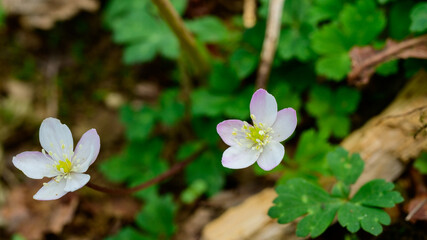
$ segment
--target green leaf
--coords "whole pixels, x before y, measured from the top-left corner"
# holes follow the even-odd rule
[[[298,28],[287,28],[282,30],[280,37],[277,51],[280,57],[284,60],[288,60],[295,57],[301,61],[306,61],[313,57],[313,53],[310,46],[309,34],[313,31],[313,27],[307,24],[303,24]]]
[[[412,8],[414,4],[412,1],[396,1],[391,7],[389,11],[389,22],[388,26],[389,30],[389,34],[392,39],[398,40],[402,40],[407,37],[410,33],[409,28],[411,23],[410,14]]]
[[[227,105],[231,103],[229,97],[225,95],[214,94],[205,89],[200,88],[200,89],[193,91],[191,95],[192,106],[191,110],[194,116],[199,116],[203,115],[212,117],[221,115]]]
[[[341,114],[350,114],[356,111],[360,100],[360,93],[356,89],[343,86],[344,87],[341,87],[335,92],[332,103],[333,105],[334,111]]]
[[[160,97],[160,110],[159,117],[162,122],[163,123],[168,126],[171,126],[178,122],[184,115],[185,113],[185,106],[183,102],[179,100],[179,90],[177,89],[169,89],[164,91],[163,91]]]
[[[207,185],[205,181],[200,179],[198,179],[190,184],[183,192],[182,190],[180,197],[182,202],[188,204],[192,203],[204,193],[207,189]]]
[[[312,8],[309,9],[310,13],[309,15],[312,20],[311,21],[315,23],[317,23],[320,21],[330,20],[333,19],[337,19],[339,14],[342,9],[344,5],[345,0],[314,0],[314,4]]]
[[[414,165],[414,167],[419,170],[422,174],[427,174],[427,153],[423,153],[415,160]]]
[[[397,73],[398,69],[398,60],[393,60],[380,64],[376,69],[376,73],[377,73],[382,76],[386,76]]]
[[[321,210],[314,213],[308,215],[301,220],[298,224],[296,232],[296,236],[303,237],[310,235],[311,239],[321,235],[330,225],[334,219],[334,218],[339,207],[339,204],[324,204],[321,208]]]
[[[277,68],[273,68],[271,73],[269,85],[275,86],[275,84],[279,84],[283,82],[288,85],[289,84],[292,90],[293,94],[300,94],[315,84],[316,78],[316,74],[314,70],[314,66],[311,64],[304,64],[293,62]],[[271,87],[271,92],[275,91],[275,87]],[[280,94],[279,91],[276,91],[276,94]],[[283,105],[284,107],[287,105]]]
[[[325,158],[327,153],[332,150],[332,146],[329,143],[326,138],[322,136],[312,129],[310,129],[303,132],[299,140],[295,154],[294,159],[300,166],[303,171],[305,169],[311,172],[315,172],[326,173],[327,163]]]
[[[376,0],[379,2],[377,3],[384,4],[385,4],[389,2],[393,1],[395,0]]]
[[[341,22],[344,33],[352,40],[353,44],[361,45],[365,45],[371,42],[381,33],[384,28],[386,24],[386,20],[385,16],[382,11],[377,8],[375,2],[371,0],[358,0],[355,4],[351,5],[345,5],[339,17],[339,21]]]
[[[236,72],[239,79],[243,79],[247,77],[255,71],[257,67],[259,60],[259,53],[255,52],[251,52],[243,48],[237,48],[230,57],[229,62],[230,60],[230,65]]]
[[[327,24],[312,33],[311,37],[311,46],[316,53],[321,54],[333,54],[337,55],[345,53],[350,49],[351,45],[346,37],[336,23]]]
[[[230,99],[230,104],[227,105],[224,112],[225,116],[231,118],[243,119],[247,119],[250,115],[249,109],[249,105],[253,92],[253,86],[248,86],[243,90]]]
[[[411,12],[410,19],[411,17],[411,23],[410,28],[411,32],[424,32],[427,28],[427,3],[425,2],[421,2],[416,5],[413,8]]]
[[[390,218],[385,211],[380,209],[367,207],[350,203],[346,203],[345,205],[341,207],[338,211],[338,220],[342,227],[346,227],[350,232],[354,233],[358,231],[362,226],[362,229],[376,236],[382,232],[382,228],[381,224],[386,225],[390,224]]]
[[[154,240],[154,239],[148,236],[144,235],[135,229],[131,227],[123,227],[118,233],[113,236],[111,236],[104,239],[107,240]]]
[[[333,187],[331,191],[331,195],[334,197],[340,198],[347,199],[350,193],[350,187],[349,185],[342,182],[343,181],[338,181]]]
[[[155,177],[166,170],[168,166],[165,161],[160,158],[160,155],[163,148],[163,142],[159,139],[150,139],[149,141],[141,142],[136,141],[129,143],[121,154],[112,157],[100,164],[100,170],[111,182],[122,182],[127,183],[128,186],[134,186]],[[146,199],[151,198],[157,191],[157,185],[155,185],[137,193],[136,196]]]
[[[228,31],[219,18],[212,16],[205,16],[195,19],[186,21],[186,25],[190,31],[192,31],[198,38],[201,42],[210,43],[214,43],[223,42],[227,40],[228,36]]]
[[[350,120],[347,116],[339,114],[331,114],[318,118],[317,119],[317,124],[319,128],[319,133],[323,136],[328,137],[332,135],[339,138],[343,138],[344,137],[349,133],[350,129],[350,124],[351,126]]]
[[[331,111],[331,107],[330,103],[332,102],[333,98],[333,97],[331,89],[325,86],[321,85],[316,85],[310,89],[309,95],[309,99],[306,105],[306,109],[309,114],[316,117],[322,117],[326,115]]]
[[[346,52],[344,53],[332,55],[328,55],[320,58],[316,63],[316,72],[321,75],[323,75],[331,79],[336,81],[340,81],[350,72],[351,68],[351,60],[348,54]]]
[[[346,150],[338,146],[334,151],[328,153],[326,157],[328,161],[329,166],[332,171],[334,176],[340,181],[348,185],[354,184],[361,174],[364,168],[364,163],[359,154],[352,154],[350,157]]]
[[[327,192],[318,186],[303,179],[297,178],[289,180],[285,185],[279,185],[276,189],[278,196],[273,202],[275,205],[269,209],[268,215],[274,218],[278,218],[278,222],[282,224],[290,222],[298,217],[308,213],[312,213],[318,211],[322,204],[326,203],[332,200]]]
[[[178,160],[183,160],[189,157],[201,149],[203,145],[203,142],[199,141],[195,141],[193,142],[188,142],[181,145],[176,156]]]
[[[159,54],[167,58],[176,59],[179,54],[179,44],[177,39],[165,22],[158,16],[157,9],[151,2],[147,1],[130,0],[125,3],[120,0],[112,0],[107,3],[105,18],[105,22],[108,28],[112,29],[113,35],[113,40],[118,43],[123,44],[125,48],[123,56],[123,61],[128,64],[132,64],[136,63],[149,61]],[[175,0],[173,3],[178,7],[185,8],[186,0]]]
[[[186,182],[191,185],[193,183],[200,180],[204,181],[207,186],[206,192],[208,196],[212,196],[218,192],[222,189],[225,183],[225,170],[220,161],[221,157],[221,153],[212,151],[206,151],[198,158],[193,162],[185,169],[186,177]]]
[[[217,117],[218,118],[204,117],[200,116],[198,117],[194,117],[191,119],[191,123],[195,133],[197,137],[214,146],[217,146],[218,142],[220,139],[218,134],[216,130],[217,124],[224,120],[221,116],[221,118]]]
[[[309,10],[311,7],[311,0],[289,0],[285,1],[283,8],[284,6],[282,17],[282,22],[290,25],[298,23],[302,23],[308,20],[309,14]]]
[[[155,124],[157,117],[157,112],[150,108],[151,107],[144,106],[137,110],[132,109],[130,105],[124,105],[120,110],[120,116],[122,121],[126,128],[126,135],[128,139],[133,140],[142,140],[146,139],[151,132]]]
[[[149,233],[157,239],[163,239],[168,238],[172,236],[176,229],[174,222],[174,216],[176,212],[177,207],[173,201],[171,194],[166,196],[151,200],[146,203],[140,213],[138,213],[136,220],[137,225]]]
[[[214,62],[212,68],[209,78],[209,83],[210,89],[211,89],[216,92],[230,93],[232,92],[239,86],[240,82],[236,72],[228,66],[223,63],[219,62]]]
[[[278,105],[278,109],[282,109],[284,108],[291,107],[298,111],[301,107],[302,102],[301,95],[296,91],[292,88],[291,84],[288,83],[283,81],[284,82],[279,82],[276,84],[272,85],[271,92],[272,95],[275,96]]]
[[[400,203],[404,200],[400,194],[400,193],[396,191],[392,191],[395,185],[382,179],[376,179],[367,183],[361,187],[351,200],[352,203],[358,204],[362,204],[366,206],[377,207],[393,207],[396,203]]]
[[[187,9],[188,1],[189,0],[173,0],[169,1],[171,2],[173,6],[177,11],[180,14],[178,15],[182,15],[184,14],[186,9]]]
[[[296,178],[288,181],[283,185],[279,185],[276,189],[278,196],[273,202],[274,206],[270,208],[268,213],[271,218],[278,218],[278,222],[282,224],[287,223],[292,221],[300,216],[307,214],[297,227],[297,236],[304,237],[310,234],[313,237],[319,236],[331,223],[339,206],[337,201],[330,197],[328,193],[318,186],[303,179]],[[322,221],[318,221],[318,219],[322,219]]]

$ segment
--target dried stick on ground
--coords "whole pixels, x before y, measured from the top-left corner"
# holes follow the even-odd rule
[[[281,23],[284,0],[270,0],[269,7],[269,15],[268,15],[266,31],[261,54],[261,59],[258,71],[256,82],[256,88],[266,88],[271,69],[271,67],[277,47],[278,37],[279,39],[280,33]]]
[[[411,111],[427,105],[427,90],[424,86],[427,73],[422,71],[409,82],[387,109],[369,121],[361,128],[349,135],[341,144],[345,148],[351,152],[359,152],[365,163],[365,169],[360,178],[352,188],[352,194],[356,191],[365,183],[376,178],[382,178],[392,182],[400,176],[409,160],[416,157],[423,151],[427,151],[427,134],[420,134],[414,139],[414,135],[423,124],[420,120],[420,111]],[[206,225],[202,232],[203,240],[210,240],[218,239],[227,240],[258,240],[267,239],[271,240],[288,239],[300,239],[295,236],[296,222],[281,225],[267,216],[267,210],[272,206],[272,202],[277,196],[273,189],[269,188],[249,198],[239,205],[228,210],[218,218]],[[403,117],[399,115],[403,113],[409,113]],[[391,118],[387,116],[400,116]]]
[[[370,46],[353,48],[349,53],[352,60],[352,70],[348,76],[348,83],[359,85],[368,83],[370,77],[374,74],[376,67],[383,63],[396,59],[416,58],[423,59],[427,59],[427,35],[423,35],[419,37],[408,39],[398,43],[388,39],[386,45],[382,50],[378,51]]]

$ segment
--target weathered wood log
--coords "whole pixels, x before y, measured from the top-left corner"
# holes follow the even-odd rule
[[[365,163],[365,169],[360,178],[352,188],[353,193],[359,189],[364,183],[376,178],[381,178],[392,181],[398,178],[404,170],[406,164],[422,152],[427,150],[427,133],[423,128],[427,124],[427,120],[423,120],[421,116],[427,114],[427,73],[422,71],[409,81],[396,98],[382,113],[368,121],[365,125],[348,136],[341,144],[345,148],[351,152],[359,152]],[[257,240],[302,239],[296,237],[295,232],[296,222],[282,225],[269,218],[267,214],[268,209],[272,206],[272,202],[277,196],[273,189],[269,188],[257,194],[248,198],[241,204],[228,210],[222,215],[205,226],[202,232],[202,240],[232,240],[236,239],[243,240],[248,239]]]

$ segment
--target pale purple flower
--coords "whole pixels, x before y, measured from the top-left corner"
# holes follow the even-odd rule
[[[32,197],[37,200],[52,200],[57,199],[84,186],[89,181],[90,177],[88,174],[84,174],[92,163],[96,160],[100,149],[100,139],[95,129],[91,129],[84,133],[73,152],[73,138],[70,130],[66,125],[61,123],[58,119],[52,118],[47,118],[42,122],[39,133],[39,139],[43,148],[42,152],[32,151],[23,152],[15,156],[12,161],[14,165],[24,173],[27,177],[35,179],[41,179],[45,177],[54,178],[47,183],[44,183],[42,188]]]
[[[296,127],[297,119],[295,110],[291,108],[286,108],[277,112],[277,102],[273,96],[263,89],[259,89],[253,95],[250,104],[251,119],[253,120],[253,125],[241,120],[227,120],[222,122],[217,125],[217,132],[225,143],[230,146],[223,154],[222,159],[222,166],[233,169],[239,169],[247,167],[257,162],[260,167],[267,171],[276,167],[283,159],[285,152],[284,146],[280,143],[292,135]]]

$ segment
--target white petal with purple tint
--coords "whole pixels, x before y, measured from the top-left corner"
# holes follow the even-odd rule
[[[297,119],[296,112],[294,109],[290,108],[286,108],[284,109],[283,109],[278,112],[276,120],[272,126],[273,131],[272,135],[275,141],[280,142],[284,141],[286,139],[290,136],[291,136],[295,129],[297,124]]]
[[[89,180],[90,180],[90,176],[88,174],[76,173],[71,173],[71,174],[67,176],[67,178],[62,181],[66,181],[66,186],[65,184],[64,190],[68,192],[72,192],[81,188],[85,185],[86,185]]]
[[[67,125],[61,123],[58,119],[52,118],[46,118],[42,123],[40,128],[39,135],[40,142],[43,148],[50,154],[54,155],[53,157],[55,160],[63,158],[64,154],[71,159],[73,152],[73,140],[71,132]]]
[[[257,161],[258,165],[264,170],[268,171],[271,170],[277,166],[282,160],[284,156],[285,152],[284,146],[278,142],[271,142],[271,143],[265,146],[263,151],[259,157]]]
[[[250,104],[250,113],[255,116],[254,123],[262,123],[266,127],[270,127],[275,122],[277,114],[277,103],[274,97],[265,90],[263,89],[258,89],[253,95]]]
[[[75,151],[73,159],[73,164],[77,164],[76,165],[75,171],[81,173],[86,172],[89,167],[96,159],[99,153],[100,149],[100,138],[95,129],[91,129],[84,133],[77,145]]]
[[[40,152],[32,151],[28,151],[19,154],[12,158],[12,162],[14,166],[23,172],[27,177],[35,179],[41,179],[44,177],[53,177],[59,174],[57,170],[52,167],[54,163],[54,161]]]
[[[63,180],[56,183],[55,179],[53,179],[47,183],[45,183],[43,187],[33,196],[34,199],[39,200],[54,200],[58,199],[63,196],[68,192],[64,190],[66,183],[67,182]]]
[[[234,147],[230,147],[224,151],[222,159],[222,165],[225,167],[233,169],[238,169],[245,168],[255,163],[259,156],[260,152],[246,148],[233,146]]]

